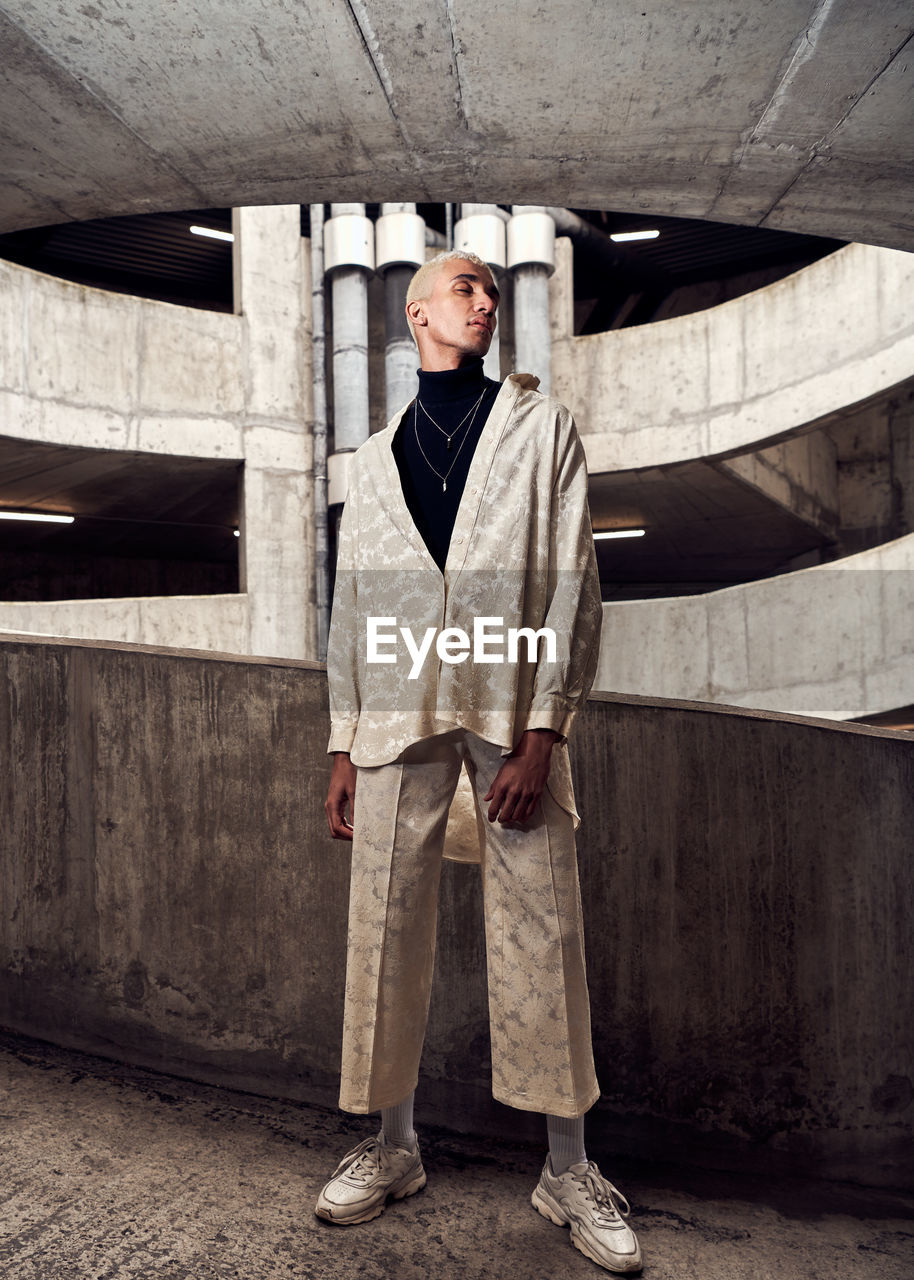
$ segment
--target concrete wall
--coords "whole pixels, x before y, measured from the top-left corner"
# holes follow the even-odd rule
[[[661,1158],[776,1171],[805,1169],[835,1177],[898,1185],[914,1177],[911,987],[907,960],[914,871],[909,854],[914,811],[914,745],[901,734],[714,707],[622,697],[592,699],[572,739],[577,796],[584,819],[579,844],[597,1063],[604,1094],[592,1117],[593,1143]],[[305,662],[243,659],[27,638],[0,640],[0,970],[0,1022],[23,1032],[195,1078],[332,1104],[337,1094],[349,849],[328,839],[322,808],[328,774],[326,680],[322,669]],[[418,1114],[455,1126],[541,1135],[541,1121],[491,1102],[478,870],[451,864],[444,877],[438,968]]]
[[[839,526],[839,491],[837,451],[834,441],[823,430],[807,432],[762,450],[718,462],[717,466],[763,493],[781,506],[829,535],[835,535]]]
[[[242,210],[235,216],[239,316],[215,313],[86,288],[0,261],[0,434],[27,440],[198,457],[244,460],[244,503],[241,515],[242,587],[248,602],[234,609],[231,634],[217,632],[226,611],[209,596],[184,604],[179,643],[199,648],[211,647],[305,658],[317,651],[312,580],[313,508],[311,437],[310,246],[300,236],[300,209],[296,206]],[[136,635],[134,621],[180,607],[124,601],[35,605],[36,629],[65,634],[176,643],[156,629]],[[0,606],[0,626],[27,626],[28,611],[17,613],[18,606]],[[244,629],[236,645],[236,626]]]
[[[566,324],[553,335],[553,393],[575,411],[591,472],[625,470],[754,449],[796,431],[814,421],[900,383],[914,373],[914,255],[853,244],[765,288],[704,311],[650,325],[573,338],[567,301],[555,297],[561,282],[554,286],[554,305]]]
[[[600,661],[595,683],[596,689],[672,698],[696,699],[842,720],[907,706],[914,702],[914,534],[838,561],[700,595],[604,603]]]
[[[862,541],[886,541],[914,528],[914,385],[910,382],[893,394],[881,399],[878,403],[847,410],[825,428],[837,451],[837,473],[843,545],[855,551]]]
[[[83,639],[98,639],[181,648],[209,650],[241,654],[247,652],[250,641],[249,597],[245,594],[127,598],[41,602],[0,603],[0,632],[22,633]]]

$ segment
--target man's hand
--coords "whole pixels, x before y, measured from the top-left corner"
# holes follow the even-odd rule
[[[504,761],[483,801],[491,801],[487,814],[489,821],[523,823],[530,819],[545,787],[549,772],[552,746],[561,736],[551,730],[525,730],[514,751]]]
[[[325,809],[331,833],[334,839],[352,840],[357,769],[351,762],[350,755],[346,752],[335,752]],[[346,815],[348,805],[349,819]]]

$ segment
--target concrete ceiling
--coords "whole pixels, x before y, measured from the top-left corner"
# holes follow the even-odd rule
[[[74,555],[235,562],[239,546],[232,533],[237,528],[241,463],[235,460],[203,459],[95,449],[22,441],[0,436],[0,510],[24,510],[77,516],[74,526],[0,521],[0,588],[6,587],[9,572],[15,572],[22,556],[44,554],[55,560]],[[5,599],[12,598],[8,590],[0,592]]]
[[[834,542],[827,533],[711,463],[693,461],[669,467],[590,475],[589,497],[592,520],[595,530],[646,528],[644,538],[597,541],[596,550],[604,600],[633,599],[707,591],[772,575],[795,566],[797,557],[812,555],[811,564]]]
[[[151,4],[146,0],[0,0],[0,37],[5,53],[0,100],[0,232],[70,220],[162,210],[330,200],[494,200],[645,212],[763,226],[913,250],[911,5],[905,0],[862,5],[859,0],[640,0],[560,0],[493,5],[487,0],[275,0],[196,0]]]

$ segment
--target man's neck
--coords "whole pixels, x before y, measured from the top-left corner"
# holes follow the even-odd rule
[[[450,351],[431,352],[427,351],[420,358],[422,372],[442,372],[464,368],[474,363],[480,357],[471,353]]]
[[[430,369],[423,367],[418,370],[418,396],[423,405],[458,400],[467,396],[478,396],[486,385],[486,378],[481,357],[476,357],[457,367],[442,369]]]

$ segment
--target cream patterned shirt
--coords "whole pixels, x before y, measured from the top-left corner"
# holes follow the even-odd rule
[[[331,731],[328,752],[345,751],[359,767],[393,762],[412,742],[462,726],[510,754],[525,728],[550,728],[563,736],[553,749],[549,786],[557,801],[578,820],[574,804],[566,741],[573,718],[589,693],[597,669],[602,607],[587,495],[587,472],[583,448],[569,409],[537,391],[537,377],[512,373],[502,384],[477,443],[457,513],[443,575],[428,550],[407,508],[391,443],[406,407],[356,451],[350,464],[348,497],[341,518],[336,580],[328,648]],[[556,639],[551,653],[545,635],[530,645],[522,633],[512,650],[509,630],[550,628]],[[421,664],[416,650],[428,631],[434,632]],[[482,618],[481,645],[471,648]],[[411,651],[400,629],[408,629],[414,645]],[[460,631],[471,641],[470,653],[460,641]]]

